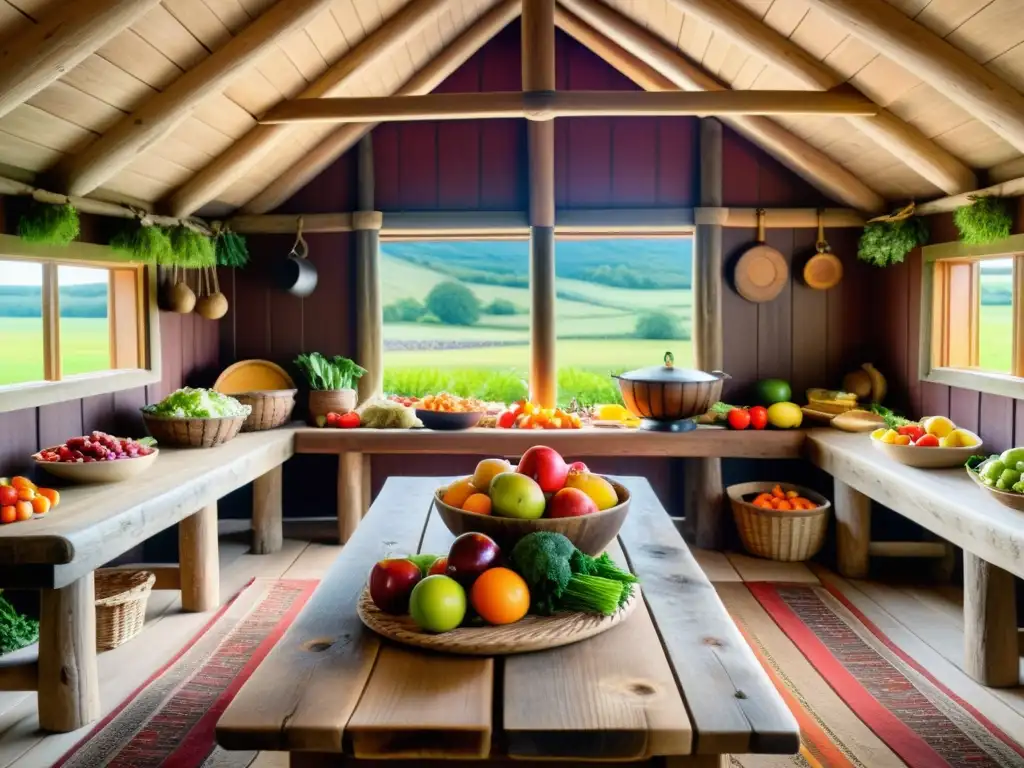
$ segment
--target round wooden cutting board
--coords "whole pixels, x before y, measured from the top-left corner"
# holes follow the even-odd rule
[[[360,619],[371,630],[398,643],[449,654],[495,656],[537,651],[572,644],[607,631],[626,620],[641,599],[639,585],[634,584],[633,594],[617,613],[607,616],[575,612],[555,615],[549,617],[530,615],[513,624],[498,626],[462,627],[445,633],[435,634],[420,629],[409,616],[397,616],[381,612],[371,600],[368,590],[364,590],[357,608]]]
[[[273,362],[264,360],[244,360],[235,363],[224,370],[214,384],[213,389],[223,394],[232,395],[253,392],[296,389],[294,382],[285,370]]]
[[[780,252],[771,246],[757,245],[745,252],[736,264],[735,283],[737,292],[747,300],[753,302],[766,302],[775,299],[785,286],[789,275],[788,265]]]

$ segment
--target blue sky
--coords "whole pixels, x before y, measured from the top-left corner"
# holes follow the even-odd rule
[[[16,261],[0,261],[0,285],[17,285],[40,286],[42,281],[42,268],[40,264]],[[59,284],[64,285],[71,285],[101,283],[106,283],[109,278],[109,272],[103,269],[76,267],[61,265],[59,269]]]

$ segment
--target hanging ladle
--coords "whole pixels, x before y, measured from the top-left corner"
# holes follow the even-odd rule
[[[279,269],[279,283],[282,289],[294,295],[302,297],[308,296],[316,288],[318,277],[315,265],[308,260],[308,246],[302,235],[303,225],[303,220],[300,216],[297,221],[297,230],[296,239],[289,253]]]

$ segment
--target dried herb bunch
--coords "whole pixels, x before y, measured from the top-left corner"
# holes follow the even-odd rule
[[[1009,237],[1012,225],[1012,218],[1004,199],[991,196],[973,197],[970,204],[957,209],[954,214],[954,221],[960,233],[961,241],[969,245],[987,245]]]
[[[249,262],[249,255],[246,242],[244,237],[227,229],[222,229],[216,234],[214,239],[217,265],[233,268],[242,268]]]
[[[80,230],[79,214],[76,208],[69,203],[59,204],[50,204],[33,201],[28,211],[20,217],[18,230],[20,237],[28,242],[50,245],[66,246],[78,237]]]
[[[166,266],[176,266],[189,269],[196,269],[215,266],[216,259],[213,241],[208,237],[183,224],[179,224],[170,230],[169,237],[171,247],[170,262],[160,262]]]
[[[114,236],[110,242],[111,248],[126,255],[135,261],[165,265],[170,263],[172,252],[171,242],[166,231],[162,228],[139,221],[123,230]]]
[[[876,266],[883,267],[902,262],[908,252],[928,241],[928,229],[926,223],[920,218],[913,215],[912,208],[908,208],[894,215],[882,217],[869,221],[865,227],[859,242],[858,255],[860,259]]]

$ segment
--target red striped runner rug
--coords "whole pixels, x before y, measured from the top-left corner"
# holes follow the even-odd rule
[[[219,611],[190,644],[147,681],[54,765],[60,768],[243,768],[253,761],[254,752],[229,752],[216,747],[213,728],[231,699],[288,628],[314,591],[318,581],[257,579]],[[143,635],[131,642],[145,643]]]

